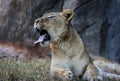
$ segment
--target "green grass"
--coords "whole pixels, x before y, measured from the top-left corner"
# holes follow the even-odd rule
[[[3,60],[0,60],[0,81],[60,81],[57,79],[52,79],[51,80],[49,71],[50,61],[46,61],[45,59],[42,59],[38,61],[39,60],[35,61],[37,60],[20,60],[17,62],[13,60],[4,59],[5,60],[1,59]]]
[[[19,60],[16,62],[15,60],[7,59],[0,59],[0,81],[62,81],[58,79],[52,79],[50,76],[50,72],[49,74],[50,67],[49,69],[50,65],[50,60],[41,59],[37,60]],[[106,81],[110,81],[108,80],[103,80]],[[78,80],[81,81],[83,80]]]

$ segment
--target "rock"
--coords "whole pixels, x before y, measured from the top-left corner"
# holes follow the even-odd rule
[[[115,19],[114,20],[111,25],[108,31],[107,37],[106,40],[107,38],[106,43],[106,52],[104,56],[110,58],[110,59],[115,60],[119,62],[120,62],[120,16],[119,16]]]
[[[115,60],[119,62],[120,62],[120,40],[119,42],[120,38],[120,0],[111,0],[111,1],[108,5],[107,10],[104,16],[105,17],[107,22],[104,24],[106,24],[106,28],[101,29],[105,32],[107,33],[103,36],[105,36],[103,40],[102,39],[103,38],[101,35],[101,41],[105,42],[104,43],[104,48],[105,46],[104,51],[104,53],[101,53],[101,55],[113,60]],[[102,42],[100,43],[102,44]]]
[[[100,55],[111,59],[120,62],[120,22],[119,24],[120,18],[120,0],[33,0],[35,1],[31,0],[1,0],[0,3],[0,41],[3,41],[10,42],[27,46],[33,46],[34,39],[35,41],[37,37],[37,34],[34,34],[34,37],[33,34],[32,30],[33,24],[35,19],[41,16],[42,16],[43,13],[46,13],[52,11],[61,11],[64,9],[69,8],[74,9],[75,13],[75,16],[71,23],[75,27],[82,38],[83,41],[87,50],[90,54]]]

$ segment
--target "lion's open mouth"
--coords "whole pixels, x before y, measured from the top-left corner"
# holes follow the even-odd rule
[[[37,29],[37,31],[38,31],[40,35],[37,41],[33,42],[36,44],[37,43],[41,43],[46,42],[50,40],[50,36],[48,32],[47,31],[43,29],[41,30]]]

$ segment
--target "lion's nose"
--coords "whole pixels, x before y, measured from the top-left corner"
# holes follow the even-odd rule
[[[38,18],[37,20],[36,18],[34,25],[34,29],[36,29],[39,33],[41,29],[44,25],[43,22],[43,19],[42,18]]]
[[[36,22],[36,26],[40,21],[41,23],[41,19],[39,18],[40,19],[36,19],[35,24]]]
[[[36,20],[36,24],[38,24],[40,20]]]

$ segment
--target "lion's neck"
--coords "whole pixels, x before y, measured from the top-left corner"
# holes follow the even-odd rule
[[[52,50],[53,53],[58,54],[62,53],[65,54],[70,55],[72,55],[70,56],[75,55],[75,53],[79,54],[78,53],[82,54],[82,52],[85,52],[84,46],[82,41],[77,33],[74,29],[74,28],[71,27],[69,30],[69,33],[68,31],[65,37],[67,38],[63,40],[61,40],[55,43],[51,43],[50,46]]]

